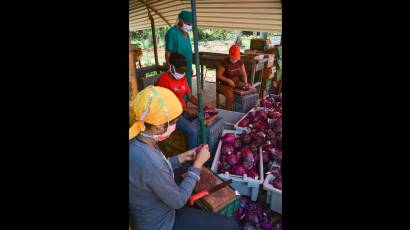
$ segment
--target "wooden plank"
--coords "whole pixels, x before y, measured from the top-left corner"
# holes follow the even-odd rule
[[[148,24],[150,25],[150,21],[147,16],[147,19],[133,20],[129,20],[129,26],[139,25],[143,25]],[[154,18],[154,20],[156,28],[158,28],[158,25],[162,24],[167,25],[162,19],[158,18]]]
[[[145,5],[141,4],[143,5],[141,5],[134,7],[129,7],[129,13],[141,11],[142,9],[146,9]]]
[[[169,8],[170,9],[172,9],[172,7],[180,6],[185,7],[190,7],[190,3],[184,3],[177,1],[171,1],[171,2],[164,4],[158,4],[154,6],[158,11],[170,12]]]
[[[254,4],[261,3],[279,3],[282,1],[278,0],[235,0],[235,2],[242,3],[250,3]],[[226,3],[226,0],[198,0],[197,3]]]
[[[198,11],[202,8],[223,8],[227,9],[240,8],[245,8],[249,9],[256,8],[261,8],[266,9],[273,8],[277,8],[281,9],[282,8],[280,3],[276,3],[272,2],[273,3],[239,3],[236,1],[231,1],[220,4],[222,3],[204,2],[197,2],[197,7]]]
[[[178,11],[178,12],[182,10],[189,10],[190,12],[191,8],[190,10],[190,5],[186,4],[178,4],[178,5],[166,7],[160,7],[159,6],[158,11],[162,13],[169,12]]]
[[[129,26],[132,27],[144,27],[149,26],[150,29],[151,27],[151,26],[150,22],[146,23],[147,22],[139,22],[131,23],[130,21]],[[157,20],[159,21],[155,21],[155,24],[156,28],[162,27],[163,26],[167,26],[167,24],[161,20]]]
[[[202,12],[217,13],[240,13],[249,13],[250,11],[250,10],[246,8],[236,9],[218,8],[199,8],[197,9],[198,13]],[[282,13],[282,9],[264,9],[260,8],[262,9],[252,9],[252,12],[256,14],[266,14],[266,12],[269,12],[275,14],[280,14]]]
[[[137,0],[129,0],[129,8],[133,7],[137,7],[145,5],[143,4]]]
[[[222,23],[204,23],[198,22],[198,26],[201,28],[229,28],[235,30],[237,30],[241,29],[247,31],[245,30],[256,31],[268,31],[266,32],[273,31],[282,31],[282,27],[277,25],[269,25],[247,24],[242,24]]]
[[[227,20],[221,20],[221,18],[198,18],[198,24],[213,24],[213,22],[218,22],[229,21],[229,23],[234,24],[238,23],[245,24],[265,25],[269,26],[270,25],[282,25],[282,21],[278,20],[255,20],[255,19],[251,21],[248,19],[236,19],[238,18]]]
[[[199,13],[198,11],[197,16],[199,18],[207,17],[222,18],[232,18],[251,19],[271,19],[282,20],[282,14],[272,14],[268,13],[264,14],[249,14],[251,13],[245,14],[241,14],[227,13],[221,14],[223,13],[203,13],[205,12]]]
[[[155,8],[151,7],[149,3],[145,2],[145,4],[146,8],[147,8],[151,11],[158,15],[166,24],[170,26],[170,25],[169,21],[162,16],[160,12],[158,12]],[[142,0],[138,0],[142,3],[144,3],[144,1]]]
[[[152,7],[156,7],[162,5],[164,5],[170,3],[179,4],[177,3],[181,1],[169,0],[162,0],[160,1],[149,1],[149,3]]]
[[[170,12],[168,13],[161,13],[161,15],[169,21],[174,22],[175,22],[175,20],[179,14],[179,12]],[[130,14],[129,17],[129,19],[147,19],[148,17],[146,15],[138,14]],[[159,18],[159,15],[155,14],[157,13],[152,12],[152,16],[155,18]]]
[[[248,28],[240,27],[240,26],[233,28],[235,27],[229,27],[211,26],[204,26],[199,28],[217,28],[224,29],[228,31],[234,31],[238,30],[247,31],[259,32],[262,31],[266,32],[281,33],[283,29],[279,28],[274,29],[270,28]]]

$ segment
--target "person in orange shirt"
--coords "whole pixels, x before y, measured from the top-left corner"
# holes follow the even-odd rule
[[[197,106],[198,102],[197,98],[193,96],[187,80],[185,74],[187,70],[187,62],[186,58],[182,55],[172,51],[169,58],[170,62],[170,70],[163,73],[157,81],[156,85],[166,88],[172,91],[177,97],[181,103],[183,109],[183,113],[177,123],[176,128],[177,130],[187,134],[188,138],[188,149],[196,148],[199,144],[198,133],[198,127],[192,123],[193,119],[198,116],[198,112],[196,108],[192,108],[188,107],[184,99],[185,94],[191,103]]]
[[[240,59],[240,47],[236,45],[231,45],[229,52],[229,56],[225,58],[222,62],[218,64],[216,71],[216,79],[222,83],[219,84],[218,91],[224,94],[226,98],[226,110],[232,110],[234,95],[234,90],[236,86],[239,82],[247,83],[247,76],[244,63]],[[252,87],[251,86],[250,91],[255,92],[257,91],[256,88]]]

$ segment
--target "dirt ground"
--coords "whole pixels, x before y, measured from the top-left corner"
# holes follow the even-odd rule
[[[214,82],[210,82],[205,80],[204,82],[203,99],[204,103],[207,104],[211,105],[216,106],[216,83]],[[197,96],[197,80],[195,76],[192,80],[192,91],[193,95]],[[223,95],[221,95],[219,96],[220,100],[220,104],[223,105],[224,105],[225,101],[225,99]]]

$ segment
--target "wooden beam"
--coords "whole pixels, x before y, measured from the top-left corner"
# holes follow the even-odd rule
[[[282,21],[280,20],[260,20],[262,19],[256,20],[249,20],[248,18],[244,19],[234,18],[218,18],[205,17],[201,18],[198,18],[198,22],[201,24],[211,24],[215,22],[217,23],[222,22],[228,22],[234,24],[255,24],[263,26],[268,25],[282,25]]]
[[[233,13],[245,13],[243,14],[249,13],[250,10],[246,8],[233,9],[219,8],[201,8],[199,9],[198,9],[200,13],[228,13],[226,14]],[[268,9],[258,8],[254,8],[256,9],[252,9],[252,13],[257,14],[266,14]],[[273,8],[268,11],[272,14],[282,14],[282,9],[280,8]]]
[[[130,42],[131,40],[129,35],[129,82],[131,90],[131,100],[137,95],[138,91],[138,87],[136,75],[136,62],[134,52],[131,47],[131,43]]]
[[[281,8],[281,4],[279,3],[259,3],[255,4],[245,3],[239,3],[235,1],[231,2],[219,3],[217,3],[204,2],[198,3],[197,7],[198,9],[209,8],[223,8],[227,9],[238,8],[245,8],[249,9],[256,8],[262,8],[266,9],[273,8]]]
[[[151,13],[147,5],[148,13],[148,14],[151,24],[152,35],[154,51],[155,65],[157,66],[159,65],[158,60],[158,56],[157,45],[156,41],[157,39],[155,31],[155,25],[154,18],[153,18]],[[158,70],[157,73],[158,74],[159,74]]]
[[[142,0],[138,0],[142,3],[145,4],[147,8],[148,8],[159,16],[160,16],[160,17],[168,26],[172,26],[171,25],[158,11],[154,9],[147,3]]]

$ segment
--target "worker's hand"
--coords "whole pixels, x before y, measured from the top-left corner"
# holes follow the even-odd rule
[[[249,91],[253,93],[257,93],[258,92],[257,88],[253,87],[251,87],[250,86]]]
[[[185,107],[185,110],[189,115],[194,117],[198,116],[198,112],[197,109],[193,108],[191,108],[187,107],[186,109]]]
[[[199,169],[201,169],[203,165],[210,157],[209,147],[206,143],[196,156],[196,158],[193,164],[193,167],[195,167]]]
[[[207,107],[211,108],[215,108],[215,105],[207,104],[203,103],[203,108]]]
[[[178,160],[179,158],[180,163],[185,163],[183,162],[194,160],[196,157],[196,150],[195,148],[191,150],[189,150],[187,151],[178,155]]]
[[[226,80],[226,81],[229,85],[230,86],[233,88],[235,88],[235,84],[234,81],[233,81],[229,79]]]

